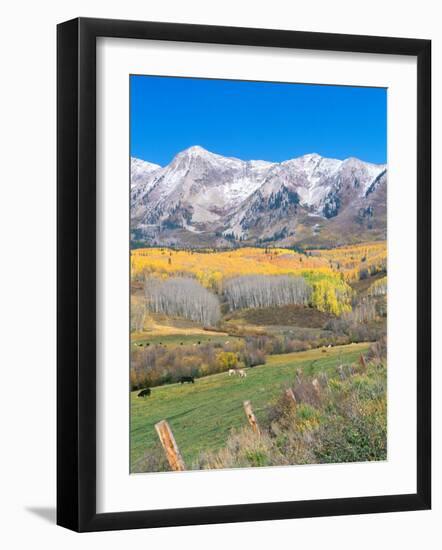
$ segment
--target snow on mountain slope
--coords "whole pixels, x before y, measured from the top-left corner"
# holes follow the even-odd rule
[[[143,223],[153,224],[165,221],[181,209],[181,221],[187,225],[191,222],[196,223],[214,222],[219,219],[229,210],[247,197],[260,186],[271,163],[250,161],[246,162],[239,159],[223,157],[209,152],[198,146],[194,146],[176,155],[169,165],[154,173],[153,179],[147,181],[147,190],[141,197],[137,196],[133,202],[136,219],[141,216]],[[140,197],[143,203],[142,209],[139,208]]]
[[[135,186],[142,185],[146,182],[146,178],[152,174],[152,173],[161,168],[160,165],[148,162],[135,157],[131,157],[131,186]]]
[[[141,197],[146,195],[152,187],[153,177],[156,172],[161,169],[161,166],[131,156],[131,178],[130,182],[131,190],[131,205],[134,205]]]
[[[207,235],[209,240],[214,240],[222,246],[225,239],[258,241],[292,237],[296,240],[300,223],[307,217],[329,220],[338,216],[345,211],[346,225],[358,222],[358,212],[365,208],[375,195],[382,196],[376,191],[379,186],[386,187],[386,166],[367,163],[355,158],[343,160],[324,158],[317,154],[311,154],[279,163],[263,161],[245,161],[212,153],[199,146],[193,146],[177,154],[168,165],[162,168],[133,158],[131,205],[132,228],[138,239],[157,239],[159,233],[178,239],[177,243],[187,240],[186,233]],[[370,214],[373,225],[376,221],[376,216]],[[376,203],[376,212],[380,209],[379,198]]]

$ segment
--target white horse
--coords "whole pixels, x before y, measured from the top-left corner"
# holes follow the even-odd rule
[[[235,376],[237,371],[234,369],[229,369],[228,372],[229,377],[233,375],[234,376]]]
[[[248,375],[247,374],[244,369],[240,369],[239,368],[238,373],[240,377],[240,378],[244,378]]]

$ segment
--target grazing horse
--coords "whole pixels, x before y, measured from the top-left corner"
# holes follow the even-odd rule
[[[233,376],[236,375],[237,370],[235,369],[229,369],[228,372],[229,377],[233,375]]]
[[[137,397],[143,397],[143,398],[151,395],[151,389],[149,388],[145,388],[138,393]]]
[[[186,383],[190,383],[194,384],[194,377],[190,376],[182,376],[179,381],[182,384]]]
[[[240,369],[239,368],[238,373],[240,377],[240,378],[244,378],[248,375],[247,374],[244,369]]]

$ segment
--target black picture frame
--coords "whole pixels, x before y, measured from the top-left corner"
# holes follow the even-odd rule
[[[281,519],[430,509],[431,503],[431,325],[431,239],[431,41],[417,39],[345,35],[277,30],[82,18],[58,24],[57,33],[58,58],[57,63],[57,152],[58,208],[57,315],[58,330],[57,341],[57,524],[78,532]],[[349,52],[405,55],[417,57],[417,282],[417,451],[417,493],[366,497],[234,505],[108,513],[96,513],[96,252],[96,41],[97,37],[108,37],[270,47]]]

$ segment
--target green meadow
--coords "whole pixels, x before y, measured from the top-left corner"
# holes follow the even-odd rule
[[[316,349],[308,351],[269,356],[265,364],[247,370],[247,377],[242,379],[237,376],[229,377],[227,372],[195,379],[195,384],[171,384],[152,388],[152,396],[145,398],[137,398],[138,391],[131,392],[131,470],[157,443],[158,439],[154,425],[165,418],[169,423],[188,469],[201,451],[216,451],[224,446],[232,428],[239,428],[245,425],[246,420],[243,408],[243,401],[250,400],[258,420],[265,412],[266,406],[279,397],[283,389],[293,382],[298,367],[308,376],[322,372],[336,376],[336,367],[342,363],[349,364],[357,361],[361,353],[365,353],[369,347],[369,343],[358,343],[324,349]]]

